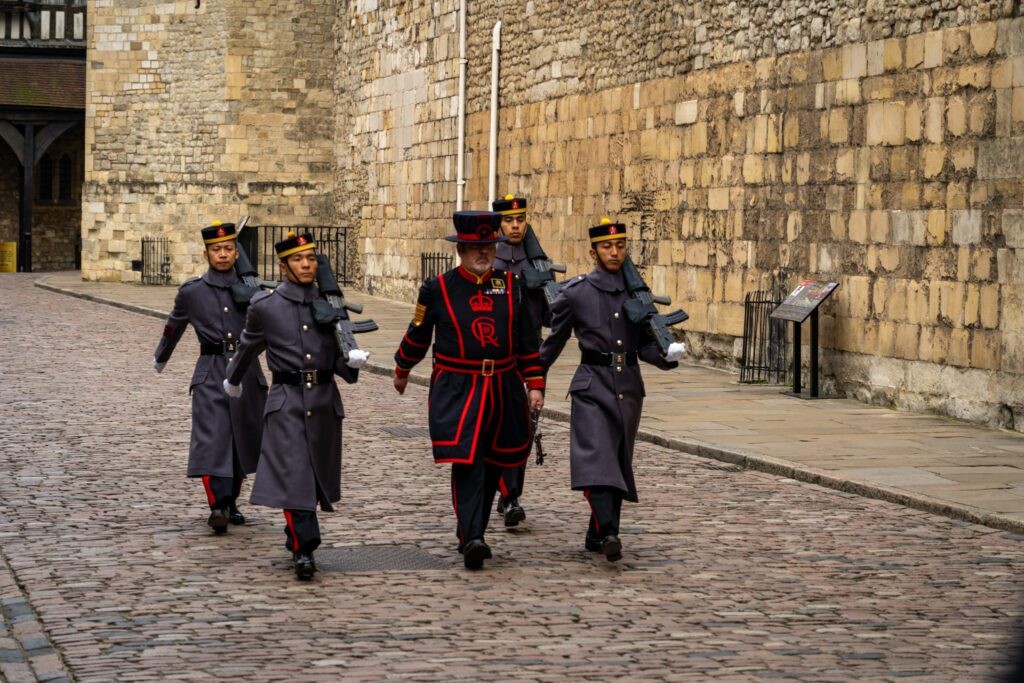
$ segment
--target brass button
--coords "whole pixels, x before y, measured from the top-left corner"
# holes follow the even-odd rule
[[[613,315],[614,320],[619,318],[619,313],[617,312],[616,311]]]
[[[307,360],[310,360],[312,357],[312,355],[308,353],[305,356]]]
[[[225,312],[225,313],[229,312],[229,308],[228,307],[224,307],[223,312]]]
[[[307,410],[306,413],[307,417],[312,415],[312,411],[311,410]]]
[[[304,324],[302,327],[303,332],[304,331],[308,331],[308,325]]]
[[[305,385],[305,386],[307,389],[311,389],[313,385],[312,384],[311,382],[307,382]]]
[[[226,335],[228,339],[230,339],[234,336],[230,332]]]
[[[623,394],[619,393],[621,394],[618,394],[618,398],[619,400],[623,400],[624,398]]]
[[[616,340],[617,347],[618,346],[622,346],[623,344],[622,340],[620,339],[621,340]]]
[[[616,371],[620,373],[622,372],[622,366],[616,366]]]

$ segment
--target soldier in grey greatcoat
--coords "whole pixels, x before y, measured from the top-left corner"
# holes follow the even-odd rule
[[[645,393],[638,358],[665,370],[676,367],[685,350],[683,343],[673,343],[664,357],[654,339],[641,328],[629,322],[622,307],[628,299],[621,270],[628,253],[626,225],[604,219],[600,225],[590,228],[591,254],[596,266],[590,273],[567,280],[552,308],[552,332],[541,346],[541,363],[548,368],[556,360],[574,331],[579,344],[582,359],[569,385],[571,401],[570,448],[571,488],[583,491],[592,509],[585,544],[586,549],[604,554],[609,561],[622,559],[619,526],[622,499],[638,502],[632,466],[633,450]]]
[[[240,379],[247,393],[245,401],[229,401],[221,387],[227,363],[234,354],[240,333],[244,326],[246,302],[232,297],[231,287],[240,283],[234,267],[237,257],[235,225],[218,222],[201,231],[205,246],[204,255],[210,267],[201,277],[189,279],[179,289],[154,356],[154,368],[161,373],[189,323],[193,326],[200,342],[200,355],[196,363],[189,389],[192,397],[192,425],[187,476],[202,479],[210,510],[208,524],[219,534],[225,533],[229,523],[244,524],[245,519],[235,504],[245,475],[255,472],[258,460],[267,383],[259,364],[254,365]]]
[[[492,209],[501,215],[501,230],[506,240],[497,244],[494,267],[512,273],[520,284],[524,307],[529,309],[530,316],[536,323],[536,336],[541,337],[541,328],[550,320],[550,313],[542,291],[537,289],[529,289],[523,286],[522,271],[529,266],[523,242],[527,232],[533,230],[527,219],[527,199],[508,195],[492,202]],[[526,466],[525,462],[520,466],[504,468],[499,483],[498,513],[503,515],[505,527],[515,527],[527,517],[519,499],[523,491]]]
[[[338,374],[348,384],[357,382],[359,370],[369,355],[358,349],[351,352],[347,363],[340,354],[331,329],[315,323],[310,304],[320,295],[315,283],[317,263],[312,235],[291,235],[274,246],[286,280],[272,292],[262,292],[253,297],[237,354],[228,367],[224,388],[233,397],[240,393],[239,383],[250,365],[264,349],[274,381],[266,401],[261,456],[250,501],[256,504],[284,510],[286,546],[293,554],[294,568],[299,579],[309,579],[316,570],[312,553],[322,542],[315,508],[330,512],[340,496],[343,403],[333,377]]]

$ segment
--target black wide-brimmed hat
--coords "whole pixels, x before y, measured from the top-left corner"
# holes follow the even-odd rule
[[[275,251],[279,259],[284,259],[293,254],[303,251],[315,248],[315,243],[311,234],[305,233],[298,235],[293,231],[289,231],[285,239],[275,243]]]
[[[508,194],[502,199],[498,199],[492,202],[492,209],[504,216],[522,214],[526,212],[527,206],[527,200],[522,197],[518,197]]]
[[[507,239],[498,232],[501,220],[501,214],[488,211],[458,211],[453,214],[453,222],[457,234],[445,236],[448,241],[467,244],[493,244]]]
[[[609,218],[603,217],[599,225],[589,228],[590,243],[594,244],[603,241],[614,239],[624,239],[628,238],[627,229],[625,224],[612,222]]]
[[[211,225],[202,229],[201,234],[205,245],[208,245],[235,239],[237,238],[235,226],[233,223],[223,223],[220,221],[214,221]]]

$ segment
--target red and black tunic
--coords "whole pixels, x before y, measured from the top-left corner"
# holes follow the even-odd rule
[[[396,376],[403,377],[426,356],[433,337],[434,341],[428,416],[434,458],[437,463],[473,463],[478,455],[488,462],[505,466],[522,464],[529,455],[531,439],[527,389],[544,389],[543,370],[539,361],[537,327],[527,307],[522,306],[516,282],[509,273],[494,269],[479,278],[461,266],[425,281],[421,287],[414,317],[395,355]]]

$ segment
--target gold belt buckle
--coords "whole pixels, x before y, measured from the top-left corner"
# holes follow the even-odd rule
[[[316,371],[303,371],[303,376],[306,387],[308,389],[312,388],[312,385],[316,383]]]
[[[495,363],[493,359],[484,359],[482,362],[482,376],[488,377],[493,375]]]
[[[614,353],[614,365],[625,365],[624,357],[625,358],[624,354],[620,353]]]

